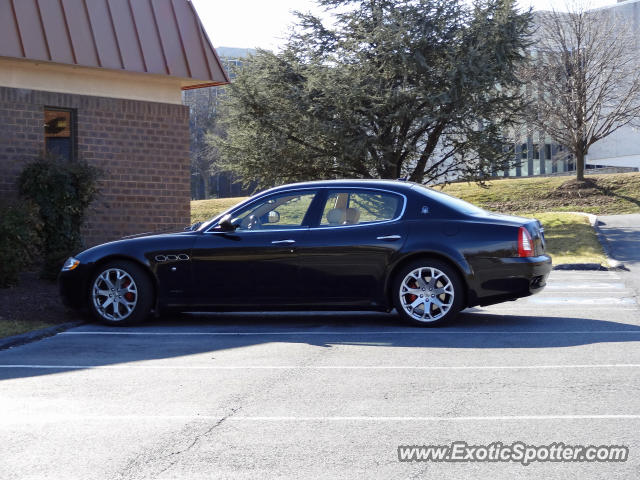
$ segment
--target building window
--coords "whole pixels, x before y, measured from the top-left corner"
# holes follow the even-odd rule
[[[521,146],[521,161],[519,167],[519,171],[517,172],[517,176],[528,176],[529,174],[528,152],[528,143],[523,143]]]
[[[544,157],[545,173],[549,174],[553,172],[554,170],[554,165],[552,155],[552,145],[549,143],[545,143],[544,152]]]
[[[75,129],[75,116],[73,110],[46,107],[44,111],[45,145],[45,154],[58,157],[70,161],[75,160]]]

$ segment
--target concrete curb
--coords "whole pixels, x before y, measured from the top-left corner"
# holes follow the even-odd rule
[[[0,350],[8,349],[9,348],[22,345],[55,335],[66,330],[87,323],[83,321],[78,321],[74,322],[69,322],[42,329],[32,331],[10,337],[0,338]]]
[[[604,251],[605,255],[610,266],[609,270],[621,270],[628,271],[628,268],[621,262],[612,258],[611,255],[611,251],[609,243],[605,235],[604,235],[599,227],[599,223],[597,216],[593,215],[594,219],[592,225],[596,233],[598,239]]]
[[[553,266],[552,270],[571,270],[594,271],[607,271],[611,269],[597,263],[579,263],[577,264],[562,264]]]
[[[598,220],[596,215],[583,212],[561,212],[564,213],[571,213],[586,216],[595,232],[598,240],[602,247],[609,267],[606,267],[596,263],[570,264],[563,264],[554,266],[552,270],[572,270],[595,271],[628,270],[622,263],[612,258],[610,254],[610,250],[608,242],[606,238],[598,227]]]

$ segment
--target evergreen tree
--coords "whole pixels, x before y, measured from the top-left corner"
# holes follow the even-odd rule
[[[256,181],[261,187],[297,180],[350,177],[365,178],[406,178],[418,182],[434,182],[459,177],[477,180],[510,166],[514,155],[506,145],[504,134],[514,123],[524,104],[521,85],[515,73],[524,60],[531,19],[530,12],[518,12],[514,0],[479,0],[471,7],[461,0],[318,0],[321,5],[334,12],[335,24],[329,27],[314,15],[298,14],[299,21],[281,54],[259,50],[239,73],[229,91],[225,117],[227,138],[219,142],[226,164],[247,181]]]

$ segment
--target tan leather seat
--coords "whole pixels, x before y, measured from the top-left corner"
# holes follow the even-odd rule
[[[346,210],[345,221],[344,223],[349,224],[357,224],[359,220],[360,216],[360,212],[359,209],[355,208],[347,208]]]
[[[347,209],[337,208],[329,210],[326,216],[327,222],[331,225],[342,225],[346,221]]]

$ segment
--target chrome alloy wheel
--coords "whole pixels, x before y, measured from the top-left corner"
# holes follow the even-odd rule
[[[99,314],[107,320],[114,321],[121,321],[129,317],[134,310],[138,301],[138,290],[135,282],[130,274],[123,270],[118,268],[109,268],[101,273],[95,280],[92,289],[92,299],[94,307]]]
[[[453,306],[454,300],[454,287],[450,278],[439,269],[431,267],[422,267],[413,270],[405,276],[400,285],[399,293],[401,306],[408,316],[420,322],[432,322],[445,316]]]

